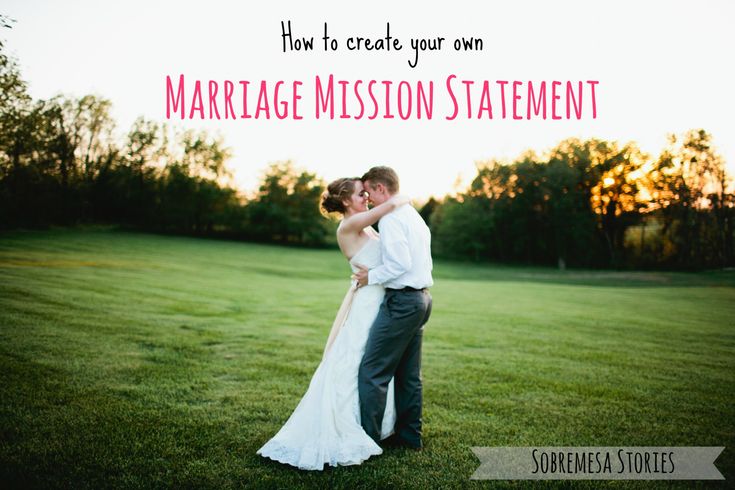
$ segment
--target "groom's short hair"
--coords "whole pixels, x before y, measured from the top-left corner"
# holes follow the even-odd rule
[[[374,183],[382,183],[391,194],[396,194],[399,190],[399,179],[397,174],[392,168],[385,166],[378,166],[370,168],[361,178],[362,182],[370,181]]]

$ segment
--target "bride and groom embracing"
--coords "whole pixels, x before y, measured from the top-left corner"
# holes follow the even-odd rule
[[[427,288],[433,284],[429,229],[405,196],[399,195],[399,179],[391,167],[372,167],[362,178],[343,178],[330,183],[320,203],[325,211],[342,213],[343,218],[337,230],[338,243],[353,271],[353,281],[332,326],[322,360],[312,378],[308,390],[284,426],[257,453],[265,457],[306,470],[322,470],[325,465],[354,465],[383,452],[379,444],[421,449],[422,386],[420,369],[423,328],[431,313],[432,300]],[[371,227],[379,221],[379,234]],[[368,201],[374,206],[368,210]]]

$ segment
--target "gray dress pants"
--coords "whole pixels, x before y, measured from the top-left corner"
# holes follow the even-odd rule
[[[421,372],[421,350],[424,326],[431,314],[432,300],[428,290],[395,290],[386,288],[385,296],[368,337],[358,376],[358,386],[362,426],[370,437],[379,442],[389,380],[394,377],[396,416],[395,434],[402,443],[415,447],[422,447],[421,434],[422,389]]]

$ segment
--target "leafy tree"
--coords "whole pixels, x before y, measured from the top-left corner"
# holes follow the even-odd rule
[[[643,204],[640,200],[638,175],[646,158],[633,142],[622,146],[617,143],[594,139],[583,141],[572,138],[562,142],[551,151],[547,168],[554,177],[549,180],[551,187],[548,194],[557,241],[561,252],[559,262],[563,263],[570,251],[582,263],[587,265],[604,264],[618,266],[623,263],[626,230],[638,222]],[[568,243],[575,243],[574,250],[568,250]],[[598,246],[604,244],[605,252]]]
[[[169,230],[200,234],[212,232],[227,206],[238,206],[236,190],[221,185],[217,180],[231,175],[225,164],[231,153],[229,148],[224,147],[222,139],[218,137],[209,137],[206,132],[196,132],[188,130],[175,136],[180,146],[179,154],[173,156],[169,155],[170,160],[166,165],[161,176],[159,189],[161,213],[159,217],[159,225]],[[154,150],[153,155],[159,155],[166,150]],[[150,135],[142,139],[146,142]],[[133,137],[142,138],[141,134]]]
[[[711,135],[701,129],[689,131],[679,137],[670,134],[668,144],[655,163],[648,179],[653,209],[658,210],[662,221],[664,238],[662,247],[668,242],[672,246],[667,250],[661,249],[660,253],[668,258],[674,265],[686,267],[700,267],[725,264],[732,261],[733,195],[727,192],[728,179],[726,175],[724,161],[712,145]]]
[[[259,240],[311,245],[323,244],[327,241],[331,228],[319,211],[319,199],[325,187],[323,182],[315,174],[296,169],[291,161],[271,164],[266,171],[256,196],[247,206],[248,225],[250,234]]]
[[[166,127],[139,117],[133,124],[126,137],[114,170],[102,184],[106,188],[115,190],[107,199],[107,213],[121,222],[145,226],[156,221],[155,217],[160,196],[158,192],[159,181],[169,158],[169,139]]]
[[[469,258],[476,261],[489,256],[487,245],[493,231],[493,224],[491,219],[487,219],[487,210],[488,200],[480,197],[464,196],[458,196],[458,198],[447,198],[441,206],[436,209],[432,215],[433,246],[437,253],[444,256],[454,258]],[[479,219],[482,215],[486,219]]]
[[[35,188],[42,184],[43,176],[36,167],[28,165],[39,143],[36,129],[39,124],[40,109],[33,102],[27,91],[27,84],[22,78],[16,61],[5,53],[3,45],[0,41],[0,227],[16,226],[26,223],[34,223],[44,219],[40,215],[42,209],[31,199],[35,194]],[[10,27],[11,20],[4,16],[0,16],[0,24],[4,27]]]

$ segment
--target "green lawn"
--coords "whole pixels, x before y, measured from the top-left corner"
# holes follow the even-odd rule
[[[304,392],[319,361],[326,336],[349,281],[349,268],[336,250],[305,250],[222,241],[99,230],[59,230],[0,234],[0,487],[110,488],[363,487],[527,487],[525,482],[476,482],[467,480],[478,465],[470,446],[727,446],[717,465],[731,483],[735,477],[735,272],[715,272],[698,274],[567,271],[436,262],[433,311],[425,336],[423,361],[425,448],[420,454],[394,448],[360,466],[305,473],[261,458],[254,453],[282,425]],[[649,488],[644,482],[577,482],[574,487]],[[545,486],[571,486],[563,482]]]

